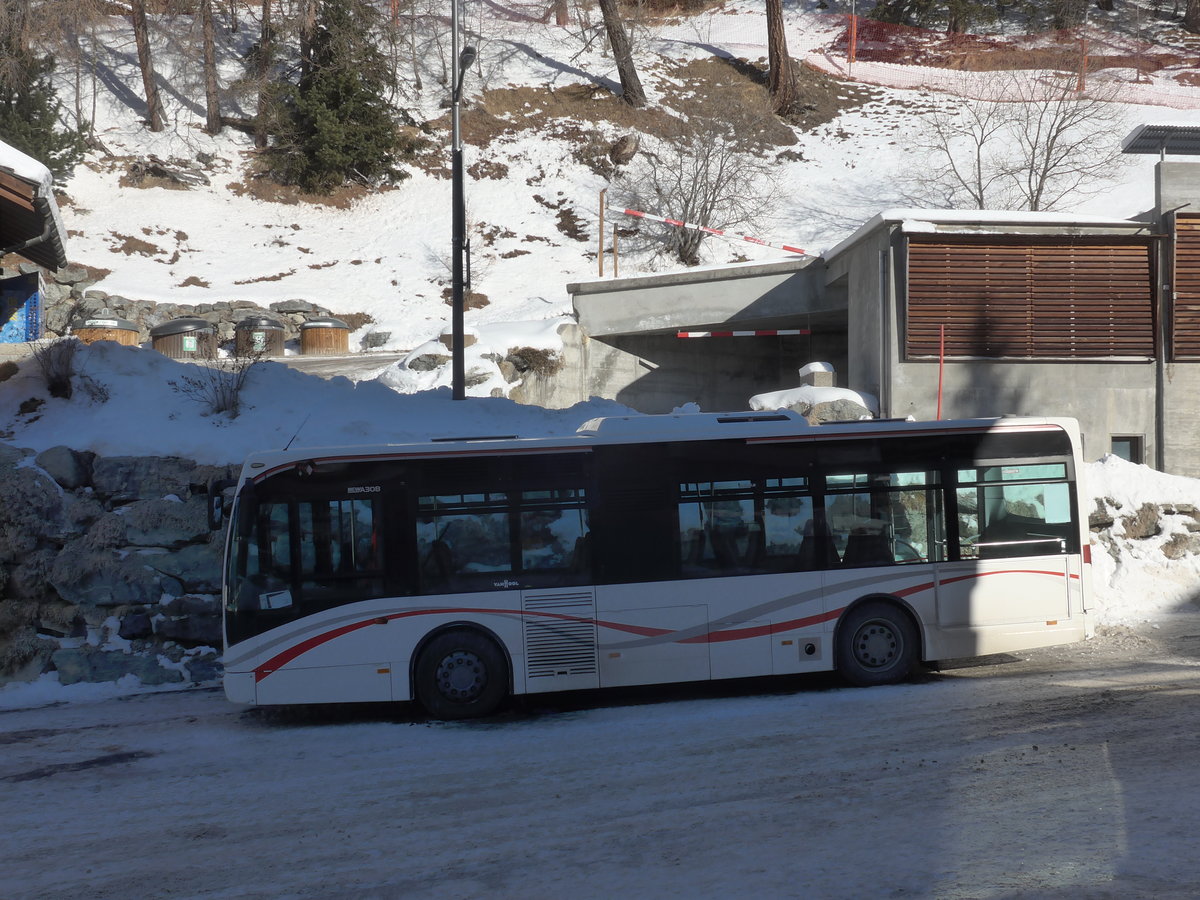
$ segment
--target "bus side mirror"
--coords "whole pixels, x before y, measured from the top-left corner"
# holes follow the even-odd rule
[[[223,492],[227,489],[236,485],[237,481],[229,479],[222,479],[209,482],[207,490],[208,498],[208,526],[211,531],[218,530],[222,526],[224,511],[224,501]]]

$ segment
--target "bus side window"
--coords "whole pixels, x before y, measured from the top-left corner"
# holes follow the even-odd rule
[[[1065,464],[1035,464],[984,467],[959,471],[959,482],[974,481],[975,485],[958,489],[961,558],[1004,558],[1062,554],[1077,551]],[[1050,482],[1036,479],[1058,476],[1065,480]]]
[[[854,567],[922,563],[944,559],[944,531],[941,494],[937,472],[914,471],[830,476],[827,481],[831,490],[826,497],[826,512],[843,567]]]

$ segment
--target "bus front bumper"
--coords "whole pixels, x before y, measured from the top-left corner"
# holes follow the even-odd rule
[[[228,700],[234,703],[249,705],[256,704],[257,695],[255,677],[253,672],[243,673],[235,673],[225,672],[223,679],[224,690]]]

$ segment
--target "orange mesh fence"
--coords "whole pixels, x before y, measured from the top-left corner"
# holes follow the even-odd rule
[[[823,52],[806,54],[805,61],[821,70],[853,80],[900,88],[929,88],[978,99],[990,98],[988,72],[1028,72],[1031,77],[1047,72],[1076,74],[1079,88],[1120,85],[1120,101],[1167,106],[1184,109],[1200,108],[1200,54],[1086,27],[1017,35],[949,33],[846,16],[846,24]]]

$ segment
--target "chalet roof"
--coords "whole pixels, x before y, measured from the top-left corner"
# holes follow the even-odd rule
[[[0,255],[16,253],[48,269],[57,269],[66,266],[65,232],[53,194],[52,174],[43,164],[10,146],[0,141]]]

